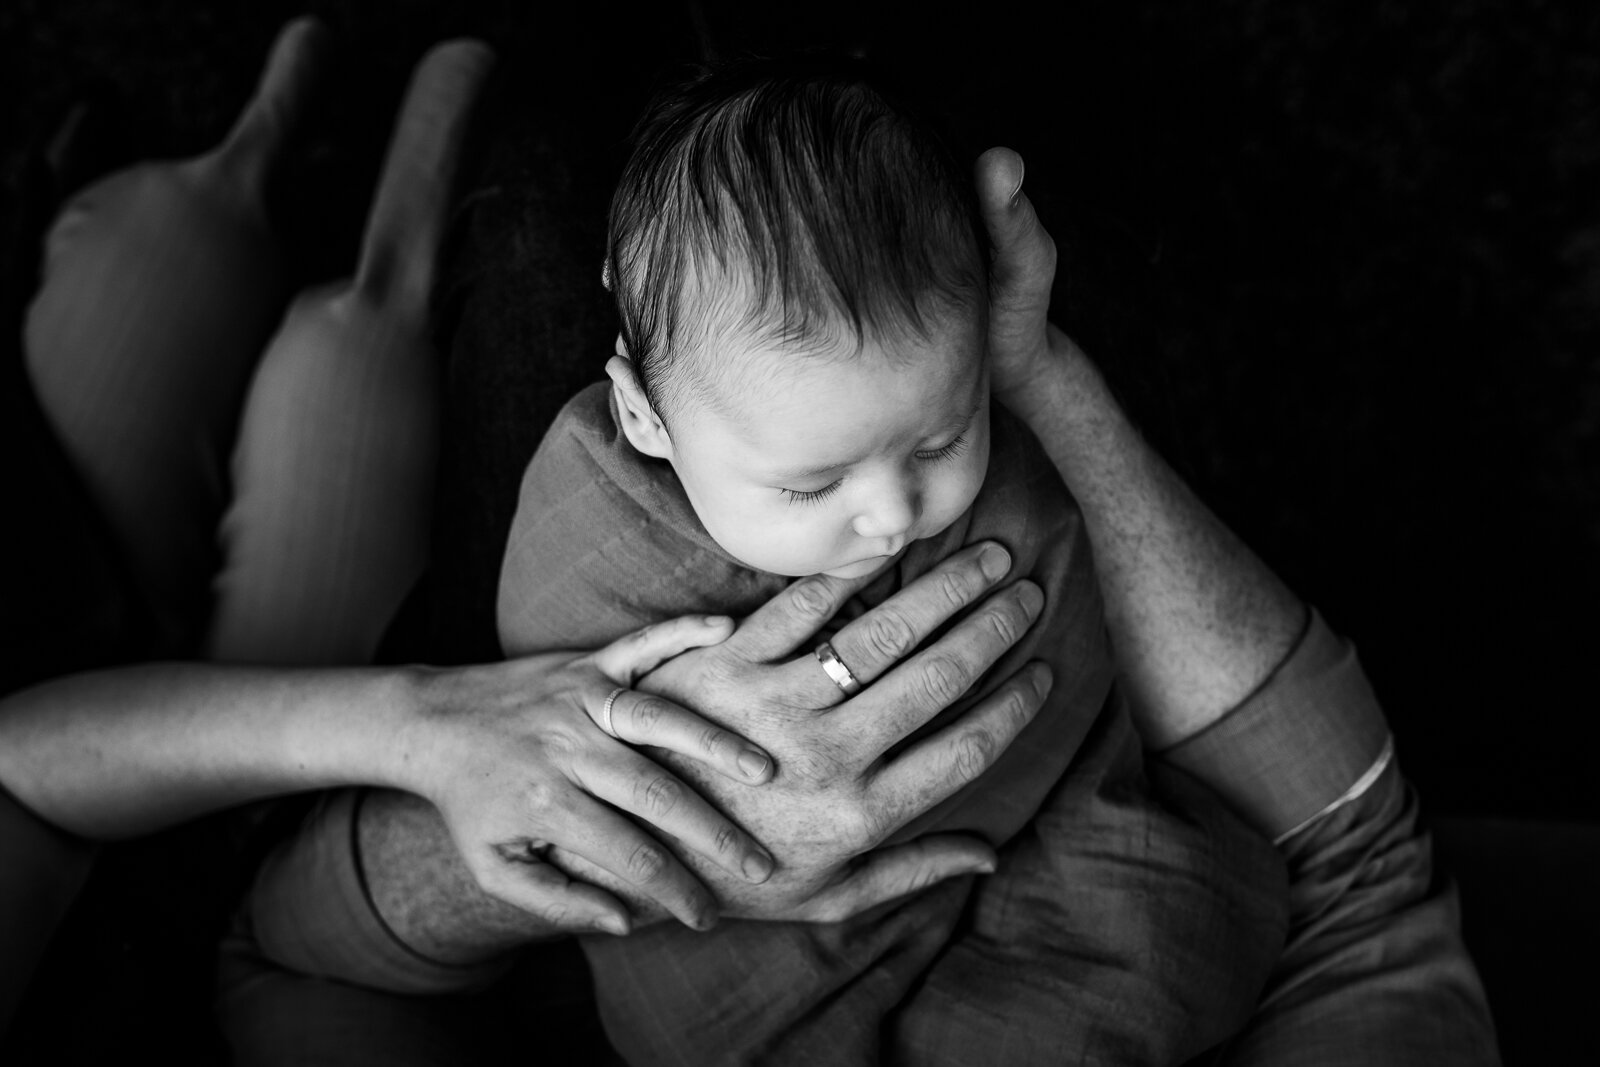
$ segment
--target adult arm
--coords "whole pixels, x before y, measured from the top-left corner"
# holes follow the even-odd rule
[[[1290,937],[1255,1017],[1225,1052],[1226,1063],[1492,1063],[1498,1060],[1485,995],[1460,936],[1454,888],[1435,882],[1429,838],[1419,824],[1416,800],[1398,772],[1386,723],[1349,644],[1341,640],[1210,512],[1139,435],[1083,352],[1046,319],[1055,250],[1021,190],[1021,160],[1000,148],[978,161],[978,192],[997,252],[991,341],[997,394],[1032,426],[1081,504],[1096,556],[1118,666],[1142,734],[1166,761],[1206,781],[1280,846],[1290,870]]]
[[[862,583],[819,577],[796,582],[741,625],[728,641],[671,659],[641,684],[679,700],[691,700],[708,718],[745,737],[760,737],[777,762],[778,774],[758,790],[697,776],[693,782],[770,849],[777,863],[771,879],[759,886],[679,849],[680,856],[711,889],[696,924],[708,925],[716,912],[745,917],[835,920],[952,875],[991,868],[993,851],[974,839],[939,835],[886,850],[872,850],[899,827],[982,773],[1030,720],[1050,687],[1047,670],[1030,667],[953,723],[886,759],[884,754],[955,700],[1033,623],[1043,598],[1025,581],[993,594],[929,648],[896,666],[925,636],[989,592],[1009,569],[1009,556],[997,545],[967,549],[838,632],[832,643],[863,681],[879,680],[848,702],[809,653],[812,638]],[[588,926],[573,915],[526,913],[486,894],[456,858],[437,817],[425,803],[396,794],[378,794],[360,806],[356,853],[349,847],[351,804],[286,845],[266,866],[252,896],[257,937],[267,955],[294,969],[401,992],[430,992],[474,986],[493,974],[509,949]],[[563,848],[544,858],[573,876],[595,881],[628,900],[639,923],[662,918],[662,910],[622,881]]]
[[[553,654],[465,669],[295,669],[193,664],[154,664],[67,676],[12,695],[0,703],[0,781],[19,801],[53,824],[88,839],[110,839],[142,834],[208,812],[269,796],[360,783],[410,790],[437,805],[468,866],[492,885],[506,867],[504,857],[560,844],[605,868],[625,872],[634,855],[660,846],[619,811],[631,813],[742,873],[750,862],[758,873],[771,863],[762,850],[695,795],[668,812],[650,807],[650,796],[682,787],[657,764],[603,732],[597,724],[608,691],[688,647],[722,640],[732,628],[732,620],[686,617],[633,634],[592,655]],[[613,720],[640,740],[687,753],[748,784],[771,777],[769,756],[679,707],[629,691],[615,701]],[[590,887],[558,880],[507,879],[499,891],[529,907],[561,906],[621,922],[621,904]]]
[[[1022,161],[1013,151],[995,148],[980,158],[977,176],[985,219],[995,245],[990,345],[996,396],[1034,431],[1082,508],[1094,553],[1118,666],[1134,704],[1137,725],[1149,744],[1159,750],[1197,732],[1235,706],[1271,672],[1304,628],[1307,611],[1298,597],[1207,509],[1143,438],[1113,398],[1095,366],[1069,337],[1046,320],[1056,251],[1022,189]]]

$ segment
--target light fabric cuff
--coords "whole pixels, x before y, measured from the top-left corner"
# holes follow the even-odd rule
[[[1226,799],[1242,817],[1277,842],[1359,794],[1358,783],[1377,780],[1392,748],[1391,735],[1379,705],[1360,667],[1353,644],[1336,635],[1313,608],[1303,636],[1274,672],[1246,701],[1200,732],[1160,754],[1160,758],[1203,780]]]

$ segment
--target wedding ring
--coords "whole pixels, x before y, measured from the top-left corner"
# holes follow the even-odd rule
[[[605,733],[621,741],[619,736],[614,729],[612,718],[614,704],[618,696],[626,691],[626,687],[618,687],[609,694],[603,704],[601,722],[601,727]]]
[[[862,687],[848,667],[838,656],[830,642],[824,641],[816,647],[814,654],[829,677],[844,693],[848,697],[852,697],[861,691]]]

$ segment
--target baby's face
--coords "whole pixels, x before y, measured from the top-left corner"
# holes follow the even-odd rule
[[[880,570],[911,541],[937,534],[967,510],[984,480],[989,452],[989,385],[980,323],[971,317],[948,317],[932,338],[866,344],[860,353],[801,355],[774,349],[735,353],[742,371],[715,385],[718,403],[686,402],[671,426],[671,461],[702,524],[723,549],[752,568],[793,576],[821,573],[851,578]]]

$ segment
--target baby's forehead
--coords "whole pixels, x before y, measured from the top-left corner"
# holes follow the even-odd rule
[[[925,372],[930,348],[939,350],[944,371],[979,368],[985,359],[983,308],[948,311],[928,320],[923,331],[908,327],[888,333],[863,333],[836,317],[824,324],[813,324],[803,335],[785,336],[780,328],[759,329],[732,323],[713,326],[673,358],[679,410],[711,409],[725,416],[741,416],[768,401],[777,392],[805,388],[822,377],[865,360],[893,374],[917,375]]]

